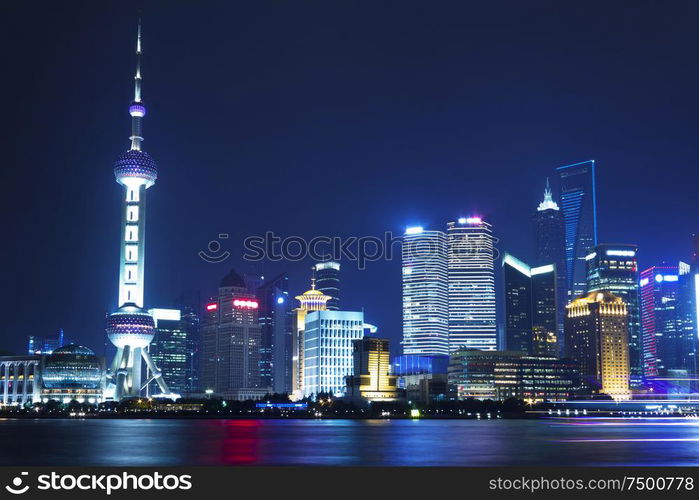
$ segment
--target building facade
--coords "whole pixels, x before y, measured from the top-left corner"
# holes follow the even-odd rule
[[[41,369],[41,402],[47,402],[51,400],[58,401],[65,404],[74,401],[82,403],[96,404],[103,401],[103,387],[102,383],[105,370],[103,360],[95,355],[91,349],[74,344],[69,344],[53,351],[53,353],[45,357]]]
[[[155,308],[148,311],[154,319],[155,325],[155,336],[148,349],[151,356],[161,372],[163,378],[172,392],[181,395],[191,391],[191,370],[193,351],[193,343],[183,321],[180,309],[171,309]],[[150,382],[148,388],[150,393],[158,390],[155,382]],[[150,371],[146,374],[150,378]]]
[[[494,241],[491,225],[479,217],[467,217],[447,224],[448,303],[449,317],[448,327],[450,352],[466,348],[493,350],[497,349],[496,303],[494,267]]]
[[[362,339],[364,331],[364,317],[363,312],[315,310],[308,313],[305,318],[305,326],[303,331],[304,345],[304,358],[303,393],[305,397],[316,397],[321,393],[329,393],[338,397],[344,396],[346,388],[346,377],[353,374],[353,341]]]
[[[457,351],[451,355],[448,371],[449,385],[456,399],[479,399],[504,400],[510,398],[522,399],[530,402],[549,401],[561,401],[567,399],[579,389],[579,375],[576,365],[571,361],[550,357],[530,356],[518,351],[482,351],[469,349]]]
[[[696,375],[696,360],[697,338],[691,324],[687,327],[686,305],[683,301],[689,268],[688,264],[680,262],[678,266],[654,266],[641,272],[640,286],[641,294],[641,315],[643,334],[645,376],[653,378],[659,377],[666,380],[668,384],[678,386],[673,392],[682,387],[689,388],[689,383]]]
[[[353,373],[347,377],[347,385],[346,396],[350,398],[367,401],[392,401],[398,399],[397,378],[391,371],[389,340],[373,337],[366,337],[353,341]]]
[[[448,322],[449,315],[448,300],[447,240],[444,232],[425,230],[421,227],[412,227],[407,229],[403,239],[402,264],[403,352],[408,355],[447,355],[449,351]]]
[[[64,334],[63,329],[60,329],[55,337],[42,337],[33,335],[28,337],[28,354],[33,355],[47,355],[52,353],[56,349],[64,345]]]
[[[322,293],[331,297],[328,301],[326,305],[327,310],[340,310],[340,262],[328,261],[315,264],[314,269],[316,281],[316,288]]]
[[[591,160],[556,168],[559,176],[561,207],[563,217],[565,234],[566,270],[568,301],[587,292],[587,270],[585,258],[588,254],[590,249],[597,245],[597,231],[595,161]]]
[[[284,393],[290,394],[293,390],[292,384],[293,354],[293,316],[288,289],[288,275],[284,273],[266,281],[258,288],[256,293],[259,303],[259,323],[261,327],[262,338],[261,361],[262,385],[272,387],[272,391],[279,394]]]
[[[505,349],[509,351],[518,351],[532,355],[558,357],[557,330],[557,301],[556,287],[557,283],[554,265],[548,265],[532,268],[510,254],[505,253],[502,264],[504,281]]]
[[[292,341],[292,380],[293,394],[295,399],[299,399],[303,397],[305,393],[304,385],[305,369],[305,340],[306,318],[309,313],[315,311],[326,311],[326,303],[332,298],[316,289],[315,278],[312,279],[311,289],[296,297],[300,304],[295,310],[296,314],[294,319],[295,323],[293,329],[294,335]]]
[[[41,371],[42,357],[39,355],[24,355],[22,356],[0,356],[0,400],[3,406],[12,405],[22,405],[40,402],[41,382]]]
[[[557,326],[557,337],[562,345],[565,313],[565,306],[568,302],[568,289],[566,269],[565,225],[563,215],[558,205],[553,199],[553,195],[547,179],[547,183],[544,195],[544,199],[538,206],[534,216],[535,238],[535,266],[542,266],[551,264],[555,266],[556,280]]]
[[[581,376],[581,385],[590,393],[604,393],[616,400],[630,399],[630,377],[628,331],[628,315],[626,305],[621,299],[608,291],[591,293],[578,298],[568,304],[565,328],[566,338],[566,356],[578,363]]]
[[[218,296],[211,299],[205,307],[202,328],[202,351],[201,384],[204,391],[213,391],[214,394],[233,399],[244,399],[262,397],[270,388],[262,386],[260,368],[261,328],[258,321],[259,301],[248,292],[244,279],[233,269],[220,283]]]
[[[593,248],[586,257],[587,267],[587,284],[588,292],[608,291],[620,298],[626,305],[628,316],[628,336],[631,383],[633,388],[641,387],[643,383],[643,341],[641,331],[640,320],[639,277],[637,258],[637,247],[633,245],[611,244],[600,244]]]

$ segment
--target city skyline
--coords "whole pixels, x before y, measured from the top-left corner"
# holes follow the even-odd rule
[[[67,45],[52,49],[66,64],[68,74],[88,58],[109,61],[79,79],[54,79],[47,95],[24,100],[32,111],[62,118],[62,126],[43,130],[44,125],[32,124],[33,136],[45,139],[45,151],[33,151],[25,158],[9,152],[14,171],[8,203],[17,204],[14,192],[21,193],[29,175],[39,170],[47,182],[36,185],[37,201],[25,210],[37,221],[31,234],[12,220],[9,228],[21,236],[4,250],[20,259],[18,267],[10,271],[18,288],[4,302],[26,320],[10,323],[1,347],[21,352],[27,335],[47,336],[62,327],[68,337],[102,355],[103,335],[100,331],[104,315],[118,301],[110,285],[115,278],[113,241],[119,231],[114,220],[118,203],[109,181],[111,161],[122,149],[114,138],[124,130],[123,99],[131,83],[124,77],[132,68],[127,56],[132,45],[133,14],[126,12],[118,14],[111,32],[101,34],[78,22],[78,31],[68,39],[48,29]],[[689,259],[692,205],[681,181],[689,158],[662,150],[662,156],[639,145],[640,152],[618,151],[594,134],[581,141],[556,141],[552,129],[538,127],[536,138],[551,141],[549,152],[531,152],[516,145],[511,155],[487,154],[487,148],[456,148],[457,136],[446,140],[420,126],[420,117],[412,114],[410,133],[421,136],[421,146],[411,166],[442,164],[419,190],[410,186],[411,204],[389,193],[364,192],[363,198],[341,210],[343,224],[330,230],[339,234],[379,234],[387,228],[399,235],[405,226],[420,223],[434,228],[465,213],[485,213],[501,241],[496,246],[531,262],[530,212],[539,200],[542,182],[557,166],[594,157],[597,161],[600,241],[623,241],[639,245],[643,268],[656,262]],[[195,111],[182,104],[183,90],[202,90],[214,81],[210,58],[201,67],[206,76],[178,84],[170,80],[174,55],[189,57],[182,40],[145,12],[157,57],[149,59],[148,74],[153,77],[154,112],[148,125],[158,132],[148,147],[169,169],[154,195],[158,201],[149,205],[149,255],[158,255],[157,266],[151,257],[145,303],[153,307],[170,307],[173,299],[186,289],[197,289],[207,297],[230,267],[242,267],[234,257],[222,266],[204,263],[195,255],[221,232],[237,230],[229,240],[233,252],[243,236],[260,233],[269,226],[290,234],[310,235],[327,232],[327,217],[318,218],[304,208],[309,204],[332,208],[332,198],[322,192],[312,200],[291,202],[282,190],[282,200],[241,220],[229,211],[211,217],[222,206],[224,192],[216,187],[218,175],[224,175],[225,185],[236,185],[241,178],[258,191],[264,186],[244,168],[257,154],[270,163],[273,158],[250,142],[253,132],[245,132],[232,150],[220,136],[203,137],[218,119],[206,113],[207,125],[195,130],[186,117]],[[342,261],[342,309],[355,310],[363,306],[368,320],[396,345],[401,335],[400,290],[400,259],[372,264],[363,272]],[[662,185],[647,207],[634,204],[641,183],[628,175],[662,159],[667,161]],[[45,305],[46,314],[35,318],[18,298],[29,296],[27,287],[37,288],[30,278],[40,276],[52,282],[69,284],[56,299],[39,290],[37,300]],[[267,264],[263,270],[266,276],[290,272],[290,295],[304,291],[307,283],[307,266]],[[108,90],[92,112],[73,117],[63,111],[75,95],[65,89],[69,85],[91,102],[96,102],[93,87]],[[642,222],[658,228],[653,238],[641,230],[641,223],[615,213],[614,209],[623,199],[633,206]],[[69,175],[70,183],[56,176],[43,154],[49,154],[80,175]],[[412,87],[408,96],[436,111],[449,101],[421,98],[420,87]],[[225,162],[216,159],[212,168],[200,165],[231,150],[236,158],[231,174],[221,170]],[[312,164],[324,163],[344,145],[335,137]],[[300,221],[279,223],[273,216],[282,212],[287,205],[297,210]],[[82,214],[65,232],[55,231],[56,221],[71,213]],[[495,129],[487,135],[523,139],[527,132]],[[395,166],[406,159],[392,136],[391,164]],[[440,133],[459,130],[458,120],[438,120]],[[82,255],[82,264],[65,269],[57,264],[72,255]],[[505,184],[488,172],[490,166],[497,166],[514,181]],[[294,149],[293,162],[301,162],[314,148]],[[210,202],[186,188],[192,178],[197,191],[211,192]],[[283,90],[299,84],[287,82],[271,91],[277,103]],[[391,123],[391,105],[382,107],[383,129]],[[63,139],[77,136],[80,129],[90,136],[89,144]],[[464,115],[474,107],[455,103],[452,113]],[[75,43],[88,52],[80,57],[71,55]],[[393,167],[377,171],[381,180],[394,173]],[[39,38],[27,46],[47,49],[46,42]],[[347,188],[356,189],[364,185],[351,176]],[[270,178],[289,179],[280,171],[272,168]],[[377,145],[370,141],[365,154],[376,153]],[[458,165],[480,165],[454,174]],[[90,312],[82,317],[71,313],[78,307]],[[182,134],[206,149],[192,148]],[[362,166],[353,170],[359,178],[367,173]],[[102,15],[89,7],[82,15]],[[244,205],[251,195],[238,191]],[[336,173],[321,171],[335,179],[345,179]],[[30,89],[10,92],[14,95],[24,96]],[[68,194],[58,200],[52,190]],[[75,193],[89,191],[87,201]],[[459,103],[455,88],[448,95]],[[531,86],[521,96],[535,95]],[[362,157],[353,157],[353,165],[360,165]],[[351,131],[363,122],[353,119]],[[238,94],[245,92],[244,85],[234,88]],[[230,94],[213,91],[219,99]],[[21,146],[24,139],[10,134]],[[315,75],[309,67],[304,79]],[[394,81],[385,76],[380,85]],[[205,36],[196,29],[193,38]],[[253,263],[247,271],[259,271]],[[180,225],[189,231],[172,230]],[[22,271],[28,280],[17,279]],[[184,14],[176,9],[171,16]]]

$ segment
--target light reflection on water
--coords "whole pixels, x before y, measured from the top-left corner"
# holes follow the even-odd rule
[[[349,465],[435,466],[560,465],[699,465],[699,421],[687,419],[570,419],[540,420],[179,420],[173,419],[143,420],[10,420],[0,420],[1,465],[113,465],[117,466],[178,465]]]

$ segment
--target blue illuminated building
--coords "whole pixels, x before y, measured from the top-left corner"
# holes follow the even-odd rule
[[[402,355],[395,357],[392,364],[393,368],[392,374],[400,376],[434,373],[442,373],[446,374],[449,360],[447,355],[424,356],[418,355]]]
[[[284,273],[266,281],[256,289],[255,293],[259,303],[259,315],[258,319],[262,333],[260,362],[261,384],[265,387],[271,387],[273,393],[292,393],[292,351],[293,329],[293,312],[290,306],[288,290],[288,275]]]
[[[557,168],[560,184],[561,208],[563,215],[565,234],[566,270],[568,297],[569,300],[586,293],[586,268],[585,257],[590,249],[597,245],[596,201],[595,186],[595,160],[590,160]]]
[[[641,272],[641,302],[644,348],[645,374],[654,379],[653,387],[664,392],[685,392],[690,389],[690,381],[696,376],[696,356],[697,344],[695,328],[691,320],[693,308],[691,293],[692,275],[688,264],[681,262],[676,266],[655,266]]]

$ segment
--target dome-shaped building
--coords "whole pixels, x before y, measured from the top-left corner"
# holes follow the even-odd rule
[[[92,350],[86,347],[74,344],[70,344],[54,350],[52,354],[48,355],[44,360],[42,372],[42,402],[51,399],[58,400],[65,403],[75,400],[82,402],[96,403],[101,401],[102,395],[102,384],[104,369],[102,361]]]

